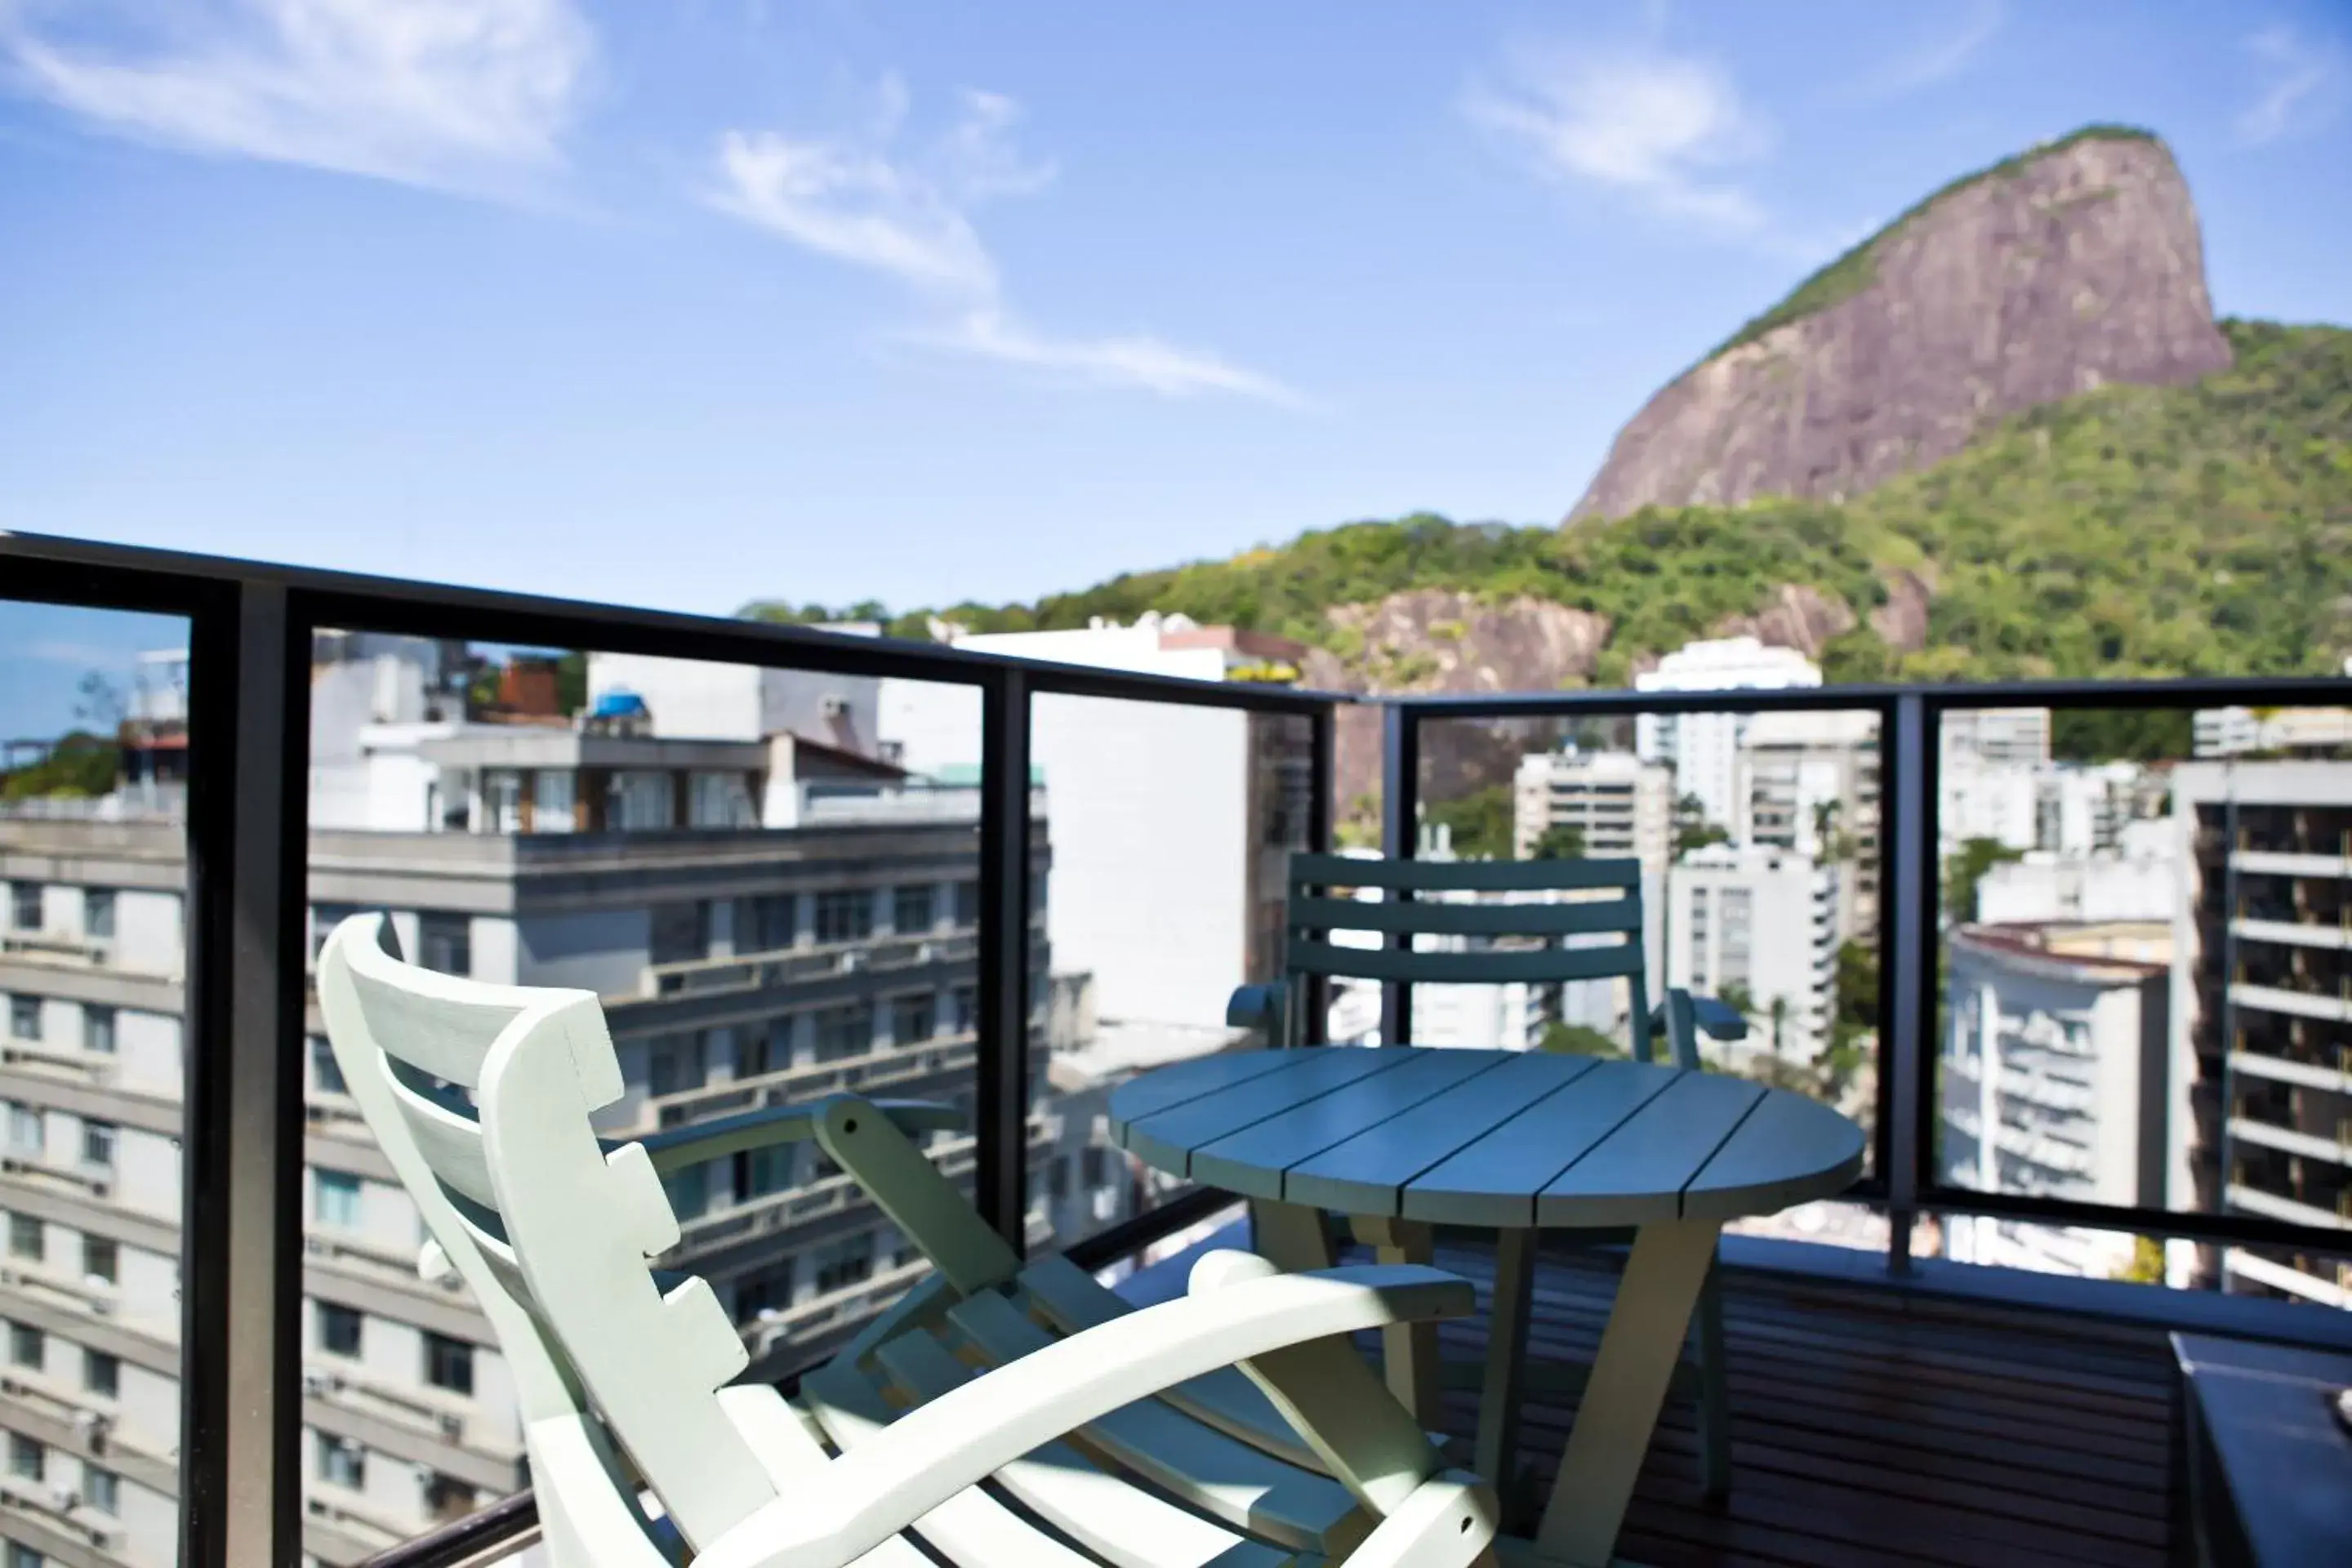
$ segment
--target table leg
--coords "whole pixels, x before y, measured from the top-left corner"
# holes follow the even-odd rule
[[[1525,1395],[1523,1375],[1536,1248],[1537,1233],[1529,1229],[1504,1229],[1497,1237],[1486,1367],[1480,1403],[1474,1468],[1507,1498],[1515,1493],[1521,1403]]]
[[[1719,1221],[1675,1220],[1643,1225],[1637,1233],[1536,1541],[1544,1556],[1596,1568],[1608,1563],[1634,1485],[1688,1334],[1694,1307],[1715,1256]]]
[[[1439,1358],[1438,1326],[1433,1321],[1389,1325],[1381,1330],[1387,1385],[1398,1401],[1412,1413],[1425,1431],[1443,1428],[1443,1370]],[[1374,1247],[1379,1263],[1428,1265],[1433,1260],[1433,1236],[1425,1223],[1387,1217],[1354,1216],[1350,1223],[1357,1239]]]
[[[1252,1249],[1285,1272],[1306,1272],[1329,1268],[1336,1266],[1322,1210],[1273,1200],[1252,1199],[1249,1204],[1252,1229]]]

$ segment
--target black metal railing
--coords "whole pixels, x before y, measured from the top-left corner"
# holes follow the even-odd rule
[[[978,1205],[1018,1246],[1023,1237],[1030,1026],[1031,709],[1041,694],[1103,698],[1303,716],[1310,724],[1314,797],[1307,847],[1331,847],[1337,710],[1365,701],[1385,706],[1383,828],[1388,853],[1412,855],[1418,837],[1423,728],[1439,722],[1834,709],[1876,714],[1879,742],[1878,1008],[1875,1148],[1856,1196],[1886,1208],[1899,1268],[1916,1215],[1946,1211],[2316,1252],[2343,1250],[2345,1233],[2251,1215],[2094,1204],[1947,1185],[1933,1167],[1938,951],[1937,727],[1947,712],[1968,708],[2144,709],[2352,702],[2352,681],[2261,679],[1833,687],[1780,691],[1601,692],[1376,699],[1131,674],[798,628],[341,574],[40,537],[0,534],[0,598],[175,615],[190,622],[184,1258],[181,1355],[181,1562],[188,1568],[294,1563],[301,1552],[300,1286],[310,651],[314,633],[332,627],[961,684],[979,692],[982,716],[977,1122]],[[458,1561],[530,1524],[526,1495],[376,1558],[385,1567]],[[1222,1198],[1193,1192],[1071,1249],[1088,1262],[1108,1262],[1215,1211]],[[1411,991],[1390,988],[1382,1038],[1412,1039]]]

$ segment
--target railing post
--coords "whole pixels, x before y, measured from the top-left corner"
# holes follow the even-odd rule
[[[1412,858],[1417,847],[1419,763],[1418,712],[1409,705],[1391,700],[1383,706],[1383,853],[1391,858]],[[1384,1046],[1410,1043],[1412,1036],[1412,991],[1408,983],[1382,983],[1381,1042]],[[1393,933],[1388,941],[1391,948],[1410,948],[1411,934]],[[1410,893],[1399,889],[1392,895],[1399,899],[1410,898]]]
[[[1310,714],[1310,805],[1307,824],[1306,848],[1312,853],[1329,853],[1334,847],[1334,832],[1337,729],[1336,705],[1326,704]],[[1327,1044],[1329,1004],[1329,979],[1319,974],[1306,977],[1299,1003],[1304,1013],[1294,1038],[1310,1046]]]
[[[1888,1119],[1887,1210],[1890,1223],[1889,1269],[1908,1272],[1924,1149],[1920,1138],[1927,1069],[1927,1055],[1936,999],[1931,993],[1937,926],[1934,905],[1939,891],[1934,846],[1934,712],[1916,692],[1898,697],[1893,710],[1892,790],[1886,797],[1892,816],[1892,858],[1881,879],[1882,897],[1891,897],[1894,915],[1889,993],[1882,1016],[1881,1071],[1887,1076],[1887,1091],[1880,1096],[1880,1114]]]
[[[1027,676],[1017,668],[996,671],[982,688],[982,767],[979,868],[982,910],[976,938],[980,1024],[977,1057],[975,1188],[981,1215],[1018,1252],[1024,1247],[1027,1201],[1025,1136],[1030,1026],[1029,934],[1031,917],[1031,700]]]
[[[309,739],[307,660],[298,659],[285,587],[247,580],[220,611],[199,616],[192,629],[187,997],[181,1405],[181,1563],[187,1568],[289,1568],[301,1558],[299,1361],[303,932]]]

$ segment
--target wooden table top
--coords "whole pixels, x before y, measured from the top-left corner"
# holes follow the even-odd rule
[[[1108,1117],[1113,1140],[1150,1166],[1238,1194],[1370,1215],[1497,1228],[1619,1226],[1675,1218],[1724,1219],[1769,1212],[1843,1191],[1862,1172],[1865,1138],[1857,1124],[1813,1100],[1733,1077],[1620,1060],[1545,1053],[1400,1047],[1262,1050],[1207,1057],[1150,1071],[1112,1091]]]

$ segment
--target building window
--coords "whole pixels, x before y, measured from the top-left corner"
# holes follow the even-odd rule
[[[934,925],[934,887],[926,884],[896,888],[893,898],[893,930],[902,935],[929,933]]]
[[[16,1214],[9,1217],[9,1254],[14,1258],[37,1262],[45,1260],[45,1234],[44,1222],[37,1216]]]
[[[749,912],[748,930],[738,931],[737,952],[766,952],[792,947],[797,938],[797,900],[793,893],[762,895],[745,902]]]
[[[814,935],[817,943],[826,944],[865,940],[872,933],[874,897],[869,889],[838,889],[821,891],[815,896]]]
[[[83,1272],[86,1279],[96,1279],[110,1286],[119,1283],[119,1245],[114,1239],[84,1233],[82,1241]]]
[[[360,1178],[353,1173],[320,1169],[313,1172],[314,1194],[313,1219],[318,1225],[352,1231],[358,1227],[361,1188]]]
[[[39,1441],[17,1433],[11,1433],[9,1443],[9,1468],[12,1475],[21,1479],[39,1482],[44,1479],[46,1467],[46,1450]]]
[[[656,1039],[648,1046],[648,1092],[656,1098],[703,1087],[707,1071],[704,1035],[698,1033],[692,1035],[666,1037]]]
[[[354,1491],[364,1490],[364,1452],[356,1444],[322,1433],[318,1435],[318,1474],[320,1480]]]
[[[814,1052],[818,1062],[866,1054],[872,1049],[874,1034],[873,1012],[869,1005],[856,1004],[819,1009],[814,1016]]]
[[[40,1109],[11,1101],[8,1106],[8,1135],[10,1146],[19,1152],[37,1155],[43,1152],[45,1144],[44,1113]]]
[[[1067,1155],[1059,1155],[1052,1161],[1047,1171],[1047,1186],[1049,1200],[1057,1203],[1066,1201],[1069,1193],[1071,1163]]]
[[[85,1119],[83,1123],[82,1161],[87,1165],[111,1169],[114,1164],[118,1130],[113,1123]]]
[[[470,919],[462,915],[428,912],[419,915],[418,962],[422,967],[457,977],[470,977],[473,971],[470,948]]]
[[[11,1033],[19,1040],[35,1043],[42,1038],[41,999],[33,996],[13,995],[10,1000],[9,1014]]]
[[[428,1516],[436,1523],[446,1523],[465,1517],[476,1510],[478,1493],[472,1486],[436,1471],[427,1478],[424,1489],[424,1502]]]
[[[750,1272],[738,1280],[736,1288],[736,1316],[739,1321],[755,1318],[762,1311],[787,1308],[791,1303],[794,1281],[794,1260],[788,1258]]]
[[[310,1047],[315,1090],[323,1094],[348,1095],[348,1087],[329,1039],[324,1037],[310,1037]]]
[[[83,1011],[83,1038],[85,1049],[91,1053],[111,1055],[116,1051],[116,1010],[110,1007],[86,1005]]]
[[[892,1035],[894,1044],[904,1047],[929,1040],[936,1034],[937,1010],[933,994],[928,991],[894,997],[891,1002]]]
[[[968,984],[955,987],[951,994],[953,1012],[953,1033],[961,1036],[974,1033],[977,1022],[977,988]]]
[[[43,892],[41,884],[19,881],[11,884],[12,925],[16,931],[27,933],[37,933],[43,930]]]
[[[961,929],[977,925],[980,908],[980,883],[976,880],[961,880],[954,885],[954,924]]]
[[[120,1516],[120,1479],[115,1473],[85,1462],[83,1466],[81,1492],[85,1506],[110,1516]]]
[[[708,1211],[709,1197],[709,1163],[692,1165],[662,1179],[674,1215],[682,1222],[698,1218]]]
[[[1108,1151],[1102,1145],[1089,1145],[1081,1152],[1081,1169],[1083,1184],[1089,1191],[1097,1191],[1108,1184],[1107,1157]]]
[[[870,1237],[861,1235],[847,1237],[818,1251],[814,1288],[820,1296],[848,1288],[866,1280],[872,1273],[872,1245]]]
[[[484,799],[488,819],[486,832],[500,835],[512,835],[520,832],[521,778],[517,773],[501,770],[485,773],[484,780]]]
[[[11,1324],[9,1331],[9,1352],[11,1365],[37,1372],[43,1370],[45,1360],[44,1336],[38,1329],[25,1324]]]
[[[317,1300],[319,1342],[321,1351],[340,1356],[355,1359],[361,1356],[363,1318],[360,1311],[346,1306]]]
[[[84,932],[87,939],[93,941],[111,941],[116,933],[116,895],[112,889],[89,889],[84,890]]]
[[[85,1349],[83,1354],[85,1392],[99,1397],[111,1400],[119,1398],[121,1364],[117,1357],[107,1352]]]
[[[474,1389],[474,1348],[470,1343],[427,1331],[424,1335],[425,1380],[434,1386],[470,1397]]]
[[[769,1146],[744,1152],[736,1156],[735,1184],[738,1202],[746,1201],[787,1189],[792,1185],[795,1147],[787,1144]]]
[[[8,1542],[7,1547],[6,1568],[47,1568],[47,1560],[43,1554],[30,1547],[17,1542]]]
[[[575,780],[572,773],[557,770],[540,770],[533,774],[532,832],[541,834],[574,832],[577,827],[575,810]]]

